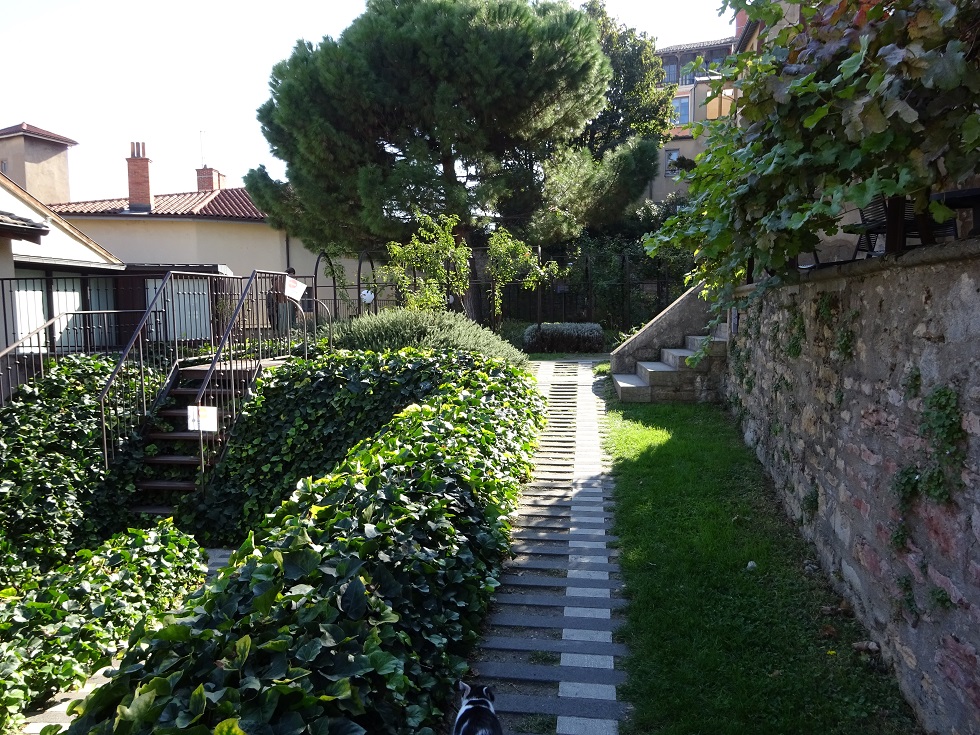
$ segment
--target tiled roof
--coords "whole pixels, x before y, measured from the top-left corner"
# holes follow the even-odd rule
[[[58,135],[23,122],[21,124],[5,128],[0,130],[0,138],[17,136],[18,135],[25,135],[44,139],[70,146],[77,145],[77,142],[66,137]]]
[[[45,223],[39,223],[27,218],[8,212],[0,211],[0,232],[8,237],[14,237],[18,239],[25,239],[40,245],[40,237],[48,233],[49,229]]]
[[[136,215],[143,217],[186,217],[264,221],[264,215],[254,204],[244,188],[232,188],[215,190],[153,196],[153,206],[150,212]],[[129,198],[118,198],[102,200],[53,204],[49,205],[52,210],[64,216],[105,215],[134,216],[129,211]]]
[[[733,36],[717,40],[699,42],[677,45],[656,50],[655,53],[659,55],[679,53],[722,46],[732,46],[736,41],[738,37]]]

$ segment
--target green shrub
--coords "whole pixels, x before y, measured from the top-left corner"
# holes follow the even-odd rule
[[[458,374],[470,372],[481,359],[464,352],[434,354],[408,349],[384,354],[346,351],[323,355],[309,361],[293,359],[260,379],[250,400],[244,406],[224,456],[205,492],[183,498],[178,510],[182,528],[191,531],[205,545],[238,546],[263,517],[291,495],[301,477],[325,477],[357,442],[374,434],[402,408],[423,399]]]
[[[523,349],[523,339],[524,333],[527,328],[532,322],[525,321],[514,319],[506,319],[501,322],[500,331],[500,337],[517,349]]]
[[[463,350],[505,359],[519,366],[526,364],[528,358],[522,352],[489,330],[477,324],[464,315],[456,312],[400,309],[386,309],[375,315],[365,315],[340,325],[337,329],[334,342],[336,347],[344,349],[378,351],[395,350],[407,347],[438,350]]]
[[[0,424],[3,428],[0,457],[0,533],[16,551],[15,556],[43,570],[65,563],[75,550],[97,544],[125,524],[125,490],[106,476],[102,453],[102,423],[100,407],[95,400],[116,363],[107,357],[91,355],[71,355],[47,366],[44,376],[20,387],[12,400],[0,409]],[[10,583],[6,570],[14,562],[0,546],[0,577],[0,588]]]
[[[367,732],[432,735],[451,700],[452,683],[465,669],[464,657],[477,637],[507,546],[508,514],[514,509],[521,480],[529,476],[533,435],[541,420],[541,399],[525,375],[497,360],[476,359],[466,370],[457,364],[454,382],[440,385],[422,405],[412,405],[396,415],[376,436],[358,443],[331,474],[315,482],[306,481],[241,547],[218,578],[188,600],[184,609],[159,621],[163,627],[136,638],[110,682],[70,709],[79,715],[68,735],[107,733],[119,717],[129,735],[157,732],[220,733],[358,734]]]
[[[202,583],[206,569],[206,555],[191,539],[174,528],[170,521],[162,521],[152,530],[131,529],[110,539],[94,550],[80,550],[70,563],[0,591],[0,733],[15,732],[21,719],[20,712],[45,700],[55,692],[83,682],[95,669],[108,664],[146,614],[169,609]]]
[[[543,323],[529,325],[524,333],[523,342],[525,352],[551,353],[560,352],[594,353],[606,351],[606,337],[600,325],[596,323]]]

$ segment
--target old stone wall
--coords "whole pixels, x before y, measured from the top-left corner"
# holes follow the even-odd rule
[[[810,272],[800,284],[769,291],[741,313],[730,345],[729,370],[723,392],[741,422],[745,438],[774,478],[789,513],[817,547],[823,565],[895,667],[902,688],[930,732],[980,735],[980,352],[980,239]]]

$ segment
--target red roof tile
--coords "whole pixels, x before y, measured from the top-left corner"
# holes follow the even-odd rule
[[[21,124],[5,128],[0,130],[0,138],[11,137],[18,135],[25,135],[44,139],[70,146],[78,143],[73,140],[36,127],[23,121]]]
[[[147,217],[183,217],[264,221],[265,216],[254,204],[244,188],[225,189],[174,194],[154,195],[152,211],[137,215]],[[63,216],[80,215],[108,215],[131,216],[128,197],[102,200],[53,204],[49,205],[52,210]]]

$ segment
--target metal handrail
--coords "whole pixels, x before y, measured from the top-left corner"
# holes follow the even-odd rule
[[[117,450],[125,444],[126,436],[144,423],[151,412],[153,403],[159,399],[159,388],[173,381],[180,364],[183,345],[213,348],[214,338],[215,298],[227,292],[219,287],[227,280],[239,281],[232,277],[197,272],[169,271],[163,277],[122,352],[114,369],[98,397],[102,419],[104,460],[107,466]],[[128,385],[121,380],[125,370],[133,379],[133,385]],[[202,305],[198,311],[194,305]]]
[[[155,307],[158,301],[164,293],[168,284],[173,280],[174,272],[167,272],[157,291],[134,330],[132,336],[120,355],[120,359],[98,397],[100,404],[104,402],[113,383],[122,369],[125,361],[133,349],[139,338],[140,334],[147,324],[151,315],[156,311]]]
[[[224,424],[228,427],[233,426],[240,410],[237,386],[246,381],[250,384],[261,365],[263,359],[288,355],[292,345],[292,337],[287,337],[278,355],[273,355],[271,349],[268,355],[264,355],[265,342],[262,338],[262,327],[258,326],[257,355],[250,360],[243,348],[241,357],[236,357],[236,338],[237,327],[250,305],[257,304],[261,292],[260,283],[271,278],[286,277],[285,273],[266,271],[253,271],[242,290],[239,300],[219,341],[210,364],[203,378],[193,401],[200,417],[202,409],[205,405],[205,396],[215,389],[219,367],[223,364],[227,365],[228,371],[223,371],[222,380],[227,387],[227,402],[222,403],[219,392],[215,394],[215,407],[223,412]],[[200,456],[200,470],[202,482],[207,468],[209,448],[216,447],[217,442],[207,441],[203,423],[198,422],[198,433]],[[300,302],[282,294],[301,316],[303,312]],[[304,347],[307,342],[305,320],[297,320],[302,321],[304,332]],[[269,325],[275,332],[279,332],[275,325]]]
[[[42,350],[47,349],[47,356],[57,361],[58,355],[99,352],[111,352],[111,350],[70,349],[62,349],[56,344],[43,344],[41,337],[46,335],[51,328],[63,321],[69,321],[75,317],[119,315],[141,313],[136,310],[101,309],[103,310],[78,310],[63,312],[49,319],[29,333],[0,351],[0,369],[4,370],[0,378],[0,406],[12,397],[17,387],[37,375],[44,376],[46,371],[46,360],[41,358],[33,369],[24,366],[23,375],[18,374],[15,378],[9,378],[11,355],[15,361],[22,356],[29,354],[43,355]],[[106,320],[101,327],[108,333],[108,324]],[[26,348],[36,348],[36,353],[27,350]]]
[[[138,310],[80,310],[76,311],[63,312],[56,316],[51,318],[40,326],[14,343],[0,351],[0,360],[18,348],[24,346],[28,341],[32,340],[39,334],[45,331],[57,322],[62,319],[77,315],[100,314],[111,314],[142,313]]]

